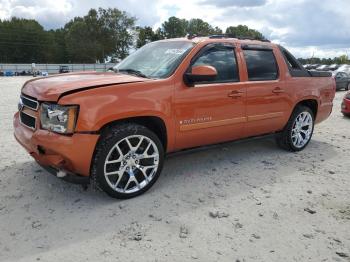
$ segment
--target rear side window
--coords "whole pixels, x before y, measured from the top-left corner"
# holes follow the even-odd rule
[[[276,60],[272,51],[273,50],[243,50],[248,72],[248,79],[251,81],[277,80],[278,76],[278,69],[277,65]]]
[[[310,75],[308,72],[300,63],[291,53],[281,46],[279,46],[280,50],[282,53],[284,59],[288,67],[289,72],[292,77],[309,77]]]
[[[191,66],[207,65],[215,67],[217,71],[217,76],[215,80],[210,82],[211,83],[231,82],[235,82],[239,81],[237,64],[235,55],[233,47],[222,45],[216,45],[209,48],[202,53],[195,61]]]
[[[284,56],[286,62],[289,68],[293,69],[294,70],[300,70],[302,69],[300,65],[297,62],[289,53],[284,50],[282,52]]]

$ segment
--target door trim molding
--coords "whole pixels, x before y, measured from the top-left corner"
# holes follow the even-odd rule
[[[282,112],[273,112],[275,113],[271,113],[259,115],[254,115],[248,116],[247,122],[248,120],[248,122],[262,120],[274,118],[281,117],[285,114]]]
[[[240,117],[229,119],[220,120],[203,122],[199,123],[187,124],[180,124],[180,131],[188,131],[216,127],[243,123],[262,120],[270,119],[274,118],[283,117],[285,113],[281,112],[273,112],[275,113],[271,113],[259,115],[253,115],[246,117]]]
[[[200,123],[188,124],[180,125],[180,131],[188,131],[192,130],[209,128],[214,127],[229,125],[234,124],[242,123],[246,122],[246,117],[239,117],[237,118],[227,119],[221,120],[204,122]]]

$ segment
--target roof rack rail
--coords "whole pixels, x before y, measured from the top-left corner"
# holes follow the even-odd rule
[[[264,42],[270,42],[270,40],[266,39],[262,39],[255,37],[238,36],[233,34],[214,34],[216,35],[211,35],[208,37],[212,39],[219,38],[235,38],[243,40],[256,40]]]
[[[198,37],[208,37],[211,39],[231,38],[234,38],[242,40],[255,40],[263,42],[270,42],[270,40],[266,39],[261,39],[256,37],[238,36],[234,34],[222,34],[206,35],[192,34],[188,34],[185,36],[189,39],[192,39]]]
[[[210,40],[211,39],[222,38],[235,38],[237,37],[233,34],[216,34],[212,35],[209,35]]]
[[[194,34],[190,33],[191,34],[187,34],[186,37],[186,38],[191,39],[198,37],[205,37],[205,35]]]

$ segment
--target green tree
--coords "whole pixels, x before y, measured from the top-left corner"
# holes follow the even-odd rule
[[[37,62],[47,62],[47,50],[51,43],[42,26],[36,20],[22,19],[14,17],[9,20],[0,21],[0,62],[10,63]]]
[[[119,59],[125,58],[128,54],[131,47],[133,43],[133,37],[131,31],[133,30],[136,19],[135,17],[129,17],[126,12],[119,10],[115,8],[111,9],[112,8],[105,9],[99,8],[99,17],[100,25],[102,29],[102,35],[101,42],[104,44],[103,49],[104,57],[109,56],[113,56]]]
[[[137,27],[136,30],[137,34],[137,38],[136,47],[139,48],[146,44],[150,42],[156,41],[164,38],[161,33],[160,29],[159,29],[154,32],[152,28],[147,26],[145,27]]]
[[[93,63],[97,61],[102,62],[108,57],[113,57],[119,59],[121,59],[128,55],[129,50],[133,42],[131,31],[132,31],[135,22],[135,18],[129,17],[126,13],[114,8],[105,9],[99,8],[98,11],[91,9],[86,16],[75,18],[65,25],[66,34],[65,37],[67,50],[70,62],[86,62]]]
[[[96,10],[92,8],[85,17],[77,17],[68,22],[64,27],[56,30],[45,31],[43,27],[35,20],[12,18],[9,20],[0,21],[0,62],[15,63],[29,63],[33,62],[40,63],[52,63],[75,62],[93,63],[97,61],[104,62],[107,57],[113,57],[117,59],[122,59],[127,55],[133,42],[133,37],[131,33],[136,19],[117,9],[100,9]],[[151,40],[156,40],[154,35]]]
[[[258,31],[253,29],[251,29],[245,25],[240,25],[236,26],[231,26],[226,29],[226,34],[230,34],[235,36],[238,37],[247,37],[256,39],[260,39],[262,40],[266,38]]]
[[[98,59],[98,44],[94,38],[90,36],[91,30],[85,21],[81,18],[75,18],[74,21],[69,24],[66,28],[67,32],[65,38],[66,36],[66,43],[67,47],[68,59],[70,62],[89,63],[95,63]]]
[[[208,23],[199,18],[189,20],[183,19],[178,18],[173,16],[166,21],[162,24],[162,28],[158,30],[160,30],[160,35],[165,38],[171,38],[184,37],[188,34],[205,36],[213,34],[222,34],[222,30],[218,27],[213,27]]]
[[[340,56],[335,58],[335,61],[339,64],[347,64],[349,63],[349,59],[347,55],[342,55]]]
[[[188,21],[184,19],[180,19],[176,17],[172,16],[174,17],[171,17],[166,21],[162,24],[162,30],[165,38],[171,38],[184,37],[187,33]]]
[[[223,33],[222,29],[216,26],[217,27],[213,28],[212,34],[222,34]]]
[[[204,36],[215,34],[222,34],[222,30],[221,29],[217,27],[213,28],[210,24],[206,22],[201,19],[192,19],[188,22],[186,32],[191,35],[195,35]]]
[[[350,62],[347,55],[340,55],[342,56],[331,58],[322,58],[322,59],[317,57],[305,58],[298,58],[299,61],[303,64],[323,64],[327,65],[338,64],[350,64]]]
[[[68,60],[68,56],[65,38],[66,32],[63,28],[59,28],[61,29],[52,30],[48,31],[49,38],[52,43],[51,49],[50,47],[49,50],[49,54],[50,58],[49,62],[52,63],[66,63],[70,60]]]

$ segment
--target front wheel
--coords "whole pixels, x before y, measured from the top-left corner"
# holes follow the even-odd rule
[[[129,123],[131,124],[123,124],[110,129],[102,136],[97,146],[91,169],[91,178],[93,183],[112,197],[122,199],[132,198],[146,192],[157,180],[162,170],[164,159],[164,150],[162,144],[157,136],[151,131],[145,127],[140,125]]]
[[[350,90],[350,82],[349,82],[346,87],[345,90],[347,90],[345,91]]]
[[[297,106],[293,112],[287,124],[281,133],[276,136],[276,138],[278,145],[287,150],[292,151],[300,151],[304,149],[310,141],[313,133],[314,127],[314,115],[312,111],[309,107],[303,106]]]

